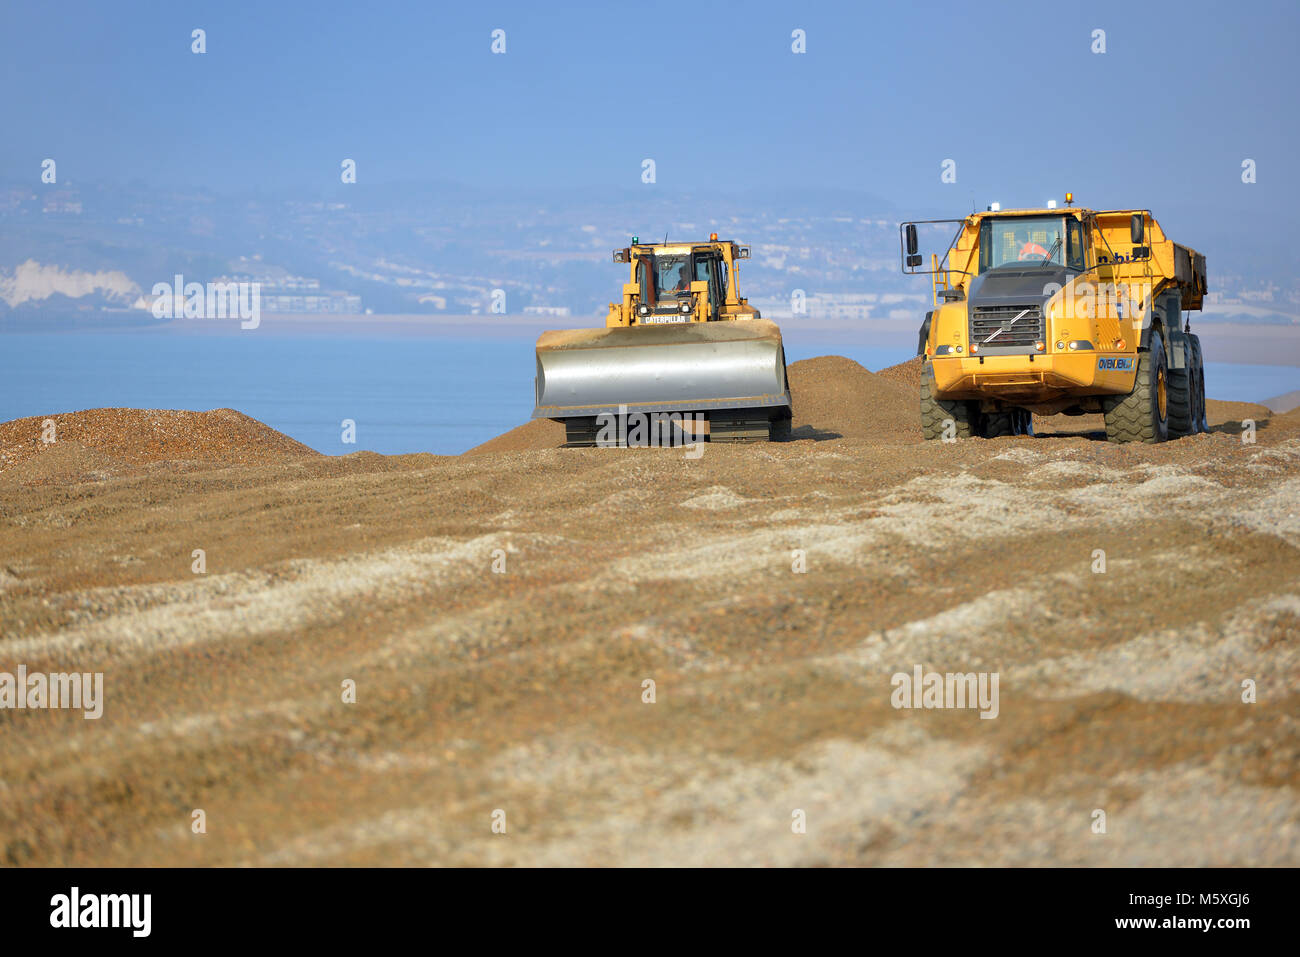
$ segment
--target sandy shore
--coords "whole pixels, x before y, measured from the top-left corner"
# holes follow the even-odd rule
[[[841,358],[794,365],[795,442],[756,446],[708,446],[697,460],[678,450],[556,450],[550,422],[526,427],[463,456],[320,456],[238,413],[99,412],[55,415],[60,441],[40,443],[41,417],[0,425],[0,670],[103,672],[103,718],[68,711],[0,710],[0,862],[11,865],[680,864],[947,864],[1300,865],[1300,413],[1212,402],[1213,433],[1157,446],[1112,446],[1086,433],[1096,423],[1056,418],[1038,437],[923,444],[916,429],[913,365],[874,375]],[[895,709],[891,676],[925,670],[999,675],[997,718],[969,710]],[[1242,419],[1257,421],[1257,442],[1242,443]],[[204,811],[207,833],[192,832],[194,810]]]

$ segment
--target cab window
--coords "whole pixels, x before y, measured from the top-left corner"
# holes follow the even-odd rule
[[[651,305],[655,301],[654,290],[651,282],[649,262],[645,259],[640,259],[637,269],[637,281],[640,287],[640,294],[643,302]]]
[[[655,281],[656,299],[677,298],[688,293],[691,279],[691,267],[687,256],[655,256]]]
[[[708,293],[711,304],[715,307],[720,305],[719,293],[720,281],[720,264],[714,257],[701,257],[696,259],[694,277],[695,281],[708,282]]]
[[[1070,268],[1082,271],[1086,269],[1086,255],[1082,225],[1079,221],[1071,217],[1067,219],[1068,254],[1066,264]]]
[[[989,270],[1003,268],[1029,269],[1064,265],[1066,255],[1063,217],[1016,216],[1012,217],[987,217],[980,224],[979,272],[983,273]]]

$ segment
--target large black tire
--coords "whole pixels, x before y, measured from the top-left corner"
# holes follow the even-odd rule
[[[1196,386],[1194,369],[1191,359],[1191,351],[1188,347],[1184,369],[1167,369],[1168,434],[1171,439],[1196,434],[1196,413],[1195,404]]]
[[[1186,367],[1180,370],[1169,369],[1169,433],[1171,437],[1181,437],[1208,432],[1205,409],[1204,386],[1204,366],[1198,337],[1188,333]]]
[[[1169,418],[1168,369],[1162,337],[1157,329],[1151,330],[1147,352],[1139,353],[1134,387],[1128,395],[1114,398],[1105,406],[1104,415],[1108,440],[1114,442],[1142,442],[1150,444],[1166,441],[1169,436]]]
[[[1009,436],[1033,436],[1032,415],[1028,410],[1014,408],[1009,410],[982,414],[980,424],[980,433],[983,437],[990,438]]]
[[[992,438],[1018,435],[1022,433],[1022,426],[1020,410],[1011,410],[983,414],[981,435],[986,438]]]
[[[934,378],[932,368],[927,364],[922,373],[920,388],[920,406],[922,433],[926,440],[942,439],[944,434],[944,423],[951,418],[955,426],[954,434],[956,438],[969,438],[979,434],[979,413],[975,403],[962,400],[944,400],[935,397],[933,386]]]
[[[1195,411],[1194,416],[1195,431],[1201,433],[1207,433],[1209,429],[1206,413],[1204,365],[1199,337],[1193,334],[1188,335],[1194,360],[1194,374],[1195,384],[1193,398]]]

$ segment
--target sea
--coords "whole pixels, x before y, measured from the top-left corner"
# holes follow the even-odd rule
[[[532,412],[535,328],[480,336],[459,326],[442,333],[418,334],[353,327],[304,333],[263,328],[202,334],[153,329],[26,331],[0,331],[0,421],[101,407],[124,407],[202,410],[232,407],[328,455],[354,452],[458,454],[528,420]],[[873,371],[904,361],[915,353],[911,340],[898,337],[891,343],[788,326],[783,329],[788,362],[828,354],[846,355]],[[1300,367],[1207,363],[1207,395],[1224,400],[1259,401],[1300,388]],[[355,444],[344,443],[345,419],[355,423]]]

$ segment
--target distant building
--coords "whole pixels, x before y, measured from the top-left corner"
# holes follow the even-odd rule
[[[83,210],[82,203],[74,192],[66,190],[60,190],[49,194],[46,198],[43,207],[43,213],[52,214],[80,215]]]
[[[259,287],[260,310],[269,313],[322,314],[362,314],[361,296],[341,291],[322,291],[319,279],[294,276],[277,276],[270,279],[253,275],[240,275],[231,277],[220,277],[212,281],[216,283],[241,282],[256,282]]]
[[[0,209],[5,211],[18,209],[25,202],[36,197],[29,189],[17,188],[12,188],[5,190],[0,190]]]

